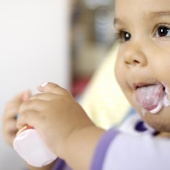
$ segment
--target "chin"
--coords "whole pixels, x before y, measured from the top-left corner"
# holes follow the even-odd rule
[[[143,120],[150,126],[156,130],[160,132],[170,132],[170,107],[168,107],[161,109],[158,113],[154,114],[150,113],[151,112],[146,112],[146,113],[142,115]]]

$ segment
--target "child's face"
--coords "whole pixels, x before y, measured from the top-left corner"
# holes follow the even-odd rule
[[[170,91],[170,0],[116,0],[115,5],[115,18],[114,23],[117,34],[118,33],[120,40],[120,45],[116,64],[115,69],[116,76],[119,83],[123,91],[128,99],[132,105],[140,114],[147,123],[156,129],[160,131],[166,131],[170,132],[170,103],[168,99],[170,99],[169,93]]]

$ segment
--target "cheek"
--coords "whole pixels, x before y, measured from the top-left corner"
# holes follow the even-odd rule
[[[119,85],[125,96],[129,102],[134,108],[138,108],[138,106],[135,101],[134,93],[133,92],[127,83],[127,77],[126,73],[127,71],[125,67],[123,66],[122,62],[118,61],[117,62],[115,66],[115,74],[117,81],[119,84]]]
[[[135,103],[134,105],[134,96],[133,92],[129,86],[127,82],[128,77],[127,68],[125,65],[124,61],[120,52],[119,50],[117,61],[116,59],[115,68],[115,76],[119,85],[123,92],[125,96],[133,107],[134,107]]]
[[[123,80],[124,79],[123,70],[122,64],[120,60],[120,59],[117,58],[115,65],[115,70],[114,68],[115,74],[116,80],[117,80],[120,86],[122,86]]]
[[[132,96],[131,91],[126,81],[126,76],[125,72],[126,72],[124,67],[122,63],[118,61],[117,60],[115,67],[115,76],[118,83],[121,89],[128,100],[130,101]]]
[[[115,76],[118,83],[121,89],[125,95],[126,97],[130,91],[129,87],[126,80],[127,80],[127,75],[125,73],[127,72],[124,65],[122,61],[118,60],[116,61],[115,70]]]

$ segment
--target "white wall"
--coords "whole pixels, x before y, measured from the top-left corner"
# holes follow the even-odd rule
[[[36,86],[41,83],[47,81],[53,81],[69,89],[70,77],[68,42],[68,0],[58,1],[60,0],[0,0],[0,92],[0,119],[2,119],[5,103],[20,91],[27,89],[31,89],[35,94],[36,90]],[[0,170],[20,170],[24,169],[24,165],[20,158],[3,140],[1,132],[0,134]],[[0,129],[2,126],[2,122],[0,122]]]

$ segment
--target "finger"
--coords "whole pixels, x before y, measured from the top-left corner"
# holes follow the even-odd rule
[[[11,105],[10,107],[6,107],[5,110],[5,114],[3,114],[3,120],[14,119],[16,119],[16,116],[18,112],[19,108],[20,105],[16,106],[17,105]]]
[[[38,118],[40,114],[40,113],[34,110],[27,110],[22,114],[21,114],[17,120],[16,128],[17,127],[19,129],[23,128],[25,125],[28,125],[34,128],[34,126],[35,128],[38,121]]]
[[[59,94],[49,93],[38,93],[40,94],[36,94],[30,97],[29,100],[39,100],[50,101],[54,99],[59,99],[63,96],[65,96],[60,94],[58,95]]]
[[[22,101],[24,101],[28,100],[31,96],[31,91],[27,90],[28,91],[24,91],[21,95]]]
[[[44,110],[45,105],[45,101],[37,99],[32,100],[34,99],[30,100],[28,100],[21,105],[19,109],[19,115],[26,114],[24,113],[29,111],[27,110],[41,111],[43,108]]]
[[[49,82],[45,82],[47,83],[44,83],[38,86],[38,90],[45,93],[52,93],[60,95],[66,95],[70,93],[65,89],[56,84]]]
[[[17,131],[18,130],[16,126],[16,121],[12,120],[9,120],[8,123],[4,123],[3,126],[3,131],[6,133],[11,133],[12,131],[12,133]]]
[[[9,119],[16,119],[16,115],[18,114],[20,105],[21,105],[21,102],[17,101],[13,101],[9,102],[6,106],[4,111],[3,118],[4,120]]]
[[[34,128],[34,124],[32,124],[32,120],[33,120],[34,122],[34,118],[33,119],[31,118],[34,117],[34,115],[35,114],[35,116],[35,117],[39,114],[37,114],[34,113],[37,113],[39,113],[40,116],[43,109],[47,106],[45,105],[46,101],[37,99],[36,99],[32,100],[28,100],[26,101],[20,106],[19,111],[19,116],[17,120],[17,128],[22,128],[22,126],[26,125],[33,126]]]
[[[31,92],[29,91],[25,91],[20,94],[15,96],[12,100],[8,102],[6,106],[4,111],[5,113],[3,117],[4,117],[4,119],[12,118],[16,118],[16,116],[18,112],[20,106],[22,102],[28,100],[28,99],[31,95]]]
[[[4,123],[2,127],[2,130],[4,138],[8,143],[12,145],[13,140],[16,135],[16,134],[18,130],[16,127],[16,121],[9,121],[5,123]]]
[[[11,101],[15,101],[22,102],[28,99],[31,95],[31,91],[30,90],[26,90],[21,93],[15,96]]]
[[[40,100],[49,101],[55,97],[56,97],[56,94],[50,93],[41,93],[31,96],[29,100]]]

